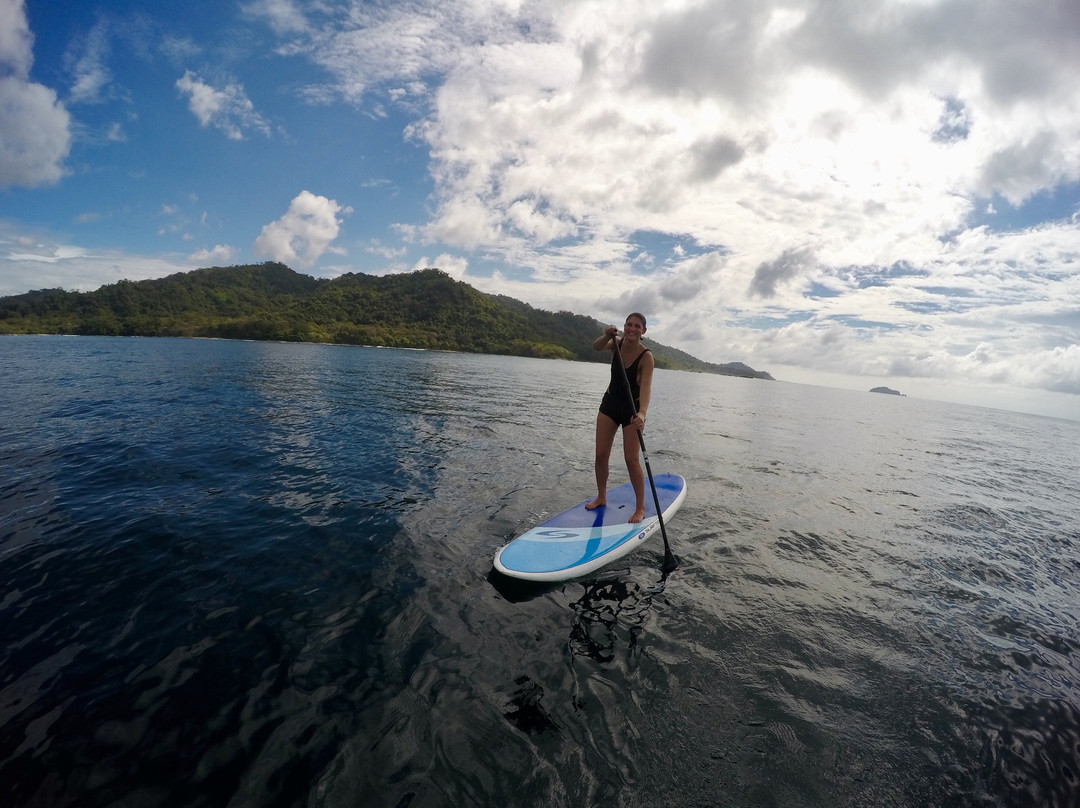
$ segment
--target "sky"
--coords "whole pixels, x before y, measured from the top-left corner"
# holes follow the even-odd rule
[[[575,312],[619,325],[631,310],[648,314],[649,337],[714,362],[742,361],[783,381],[865,390],[883,385],[912,396],[1080,419],[1080,7],[1076,0],[415,0],[191,0],[179,4],[140,0],[0,0],[0,296],[47,288],[90,290],[122,279],[141,280],[193,269],[274,260],[317,278],[352,272],[381,275],[434,266],[482,291],[508,295],[542,309]]]

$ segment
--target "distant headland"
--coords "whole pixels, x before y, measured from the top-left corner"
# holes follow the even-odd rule
[[[870,392],[899,396],[905,395],[898,391],[893,389],[886,386],[879,386],[871,389]]]
[[[74,334],[78,335],[202,337],[399,347],[591,361],[607,361],[591,345],[604,326],[598,320],[566,311],[551,313],[506,296],[485,294],[435,268],[382,276],[349,273],[332,279],[315,279],[275,261],[261,264],[203,268],[162,278],[135,282],[123,280],[86,293],[49,289],[0,298],[0,334]],[[770,380],[774,377],[739,362],[720,364],[705,362],[685,352],[648,339],[657,367]]]

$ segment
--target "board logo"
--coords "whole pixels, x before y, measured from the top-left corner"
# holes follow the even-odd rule
[[[639,532],[637,527],[630,531],[626,531],[626,525],[603,528],[536,528],[524,534],[521,538],[525,540],[540,543],[553,542],[593,542],[600,541],[605,546],[609,547],[615,544],[644,538],[649,532],[647,528]]]
[[[549,530],[536,530],[532,531],[533,536],[545,541],[565,541],[580,538],[582,534],[578,531],[547,529]]]

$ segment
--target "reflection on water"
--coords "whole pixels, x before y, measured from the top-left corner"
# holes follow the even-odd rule
[[[528,734],[533,735],[549,732],[558,732],[559,726],[541,704],[544,694],[543,687],[526,676],[521,676],[514,683],[518,686],[506,707],[505,716],[516,728]]]
[[[612,661],[619,647],[625,645],[627,650],[634,650],[639,636],[644,629],[648,612],[654,597],[663,592],[663,582],[647,589],[635,581],[622,578],[585,582],[582,597],[570,605],[574,613],[569,639],[569,645],[572,653],[603,663]]]

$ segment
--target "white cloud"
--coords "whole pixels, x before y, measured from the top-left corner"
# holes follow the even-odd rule
[[[23,0],[0,0],[0,66],[16,77],[26,80],[32,63],[32,54],[33,38],[29,29]]]
[[[7,221],[0,220],[0,296],[23,294],[33,289],[62,288],[72,291],[90,291],[103,285],[125,279],[134,281],[162,277],[196,268],[188,262],[175,258],[135,255],[117,250],[90,249],[46,233],[30,233]]]
[[[433,261],[425,256],[416,261],[411,268],[414,271],[429,268],[437,268],[457,280],[467,280],[465,276],[468,268],[468,260],[464,257],[441,253]]]
[[[369,244],[365,246],[365,252],[388,260],[395,261],[404,257],[407,253],[407,248],[403,247],[398,248],[394,248],[384,245],[378,239],[373,239]]]
[[[57,183],[65,174],[64,161],[69,154],[71,143],[70,118],[64,106],[58,102],[55,92],[39,84],[24,81],[10,77],[0,77],[0,188],[19,186],[30,188]]]
[[[1038,352],[1027,357],[1028,362],[1019,366],[1016,378],[1010,379],[1019,386],[1039,388],[1054,391],[1080,395],[1080,344],[1075,344],[1065,347],[1059,346],[1047,351]]]
[[[72,103],[100,103],[103,99],[103,91],[111,80],[111,74],[106,64],[106,60],[109,54],[109,37],[107,23],[100,21],[88,33],[81,56],[75,58],[71,73],[73,80],[69,98]]]
[[[418,130],[432,146],[446,214],[433,224],[431,236],[452,241],[460,236],[456,210],[468,200],[480,200],[510,227],[488,231],[501,236],[515,232],[513,211],[523,197],[541,202],[549,214],[589,231],[600,224],[671,229],[674,219],[711,240],[748,249],[790,247],[810,229],[841,249],[888,261],[915,230],[934,238],[962,223],[974,195],[998,191],[1017,201],[1042,181],[1075,178],[1080,163],[1064,141],[1033,130],[1025,108],[1000,110],[976,85],[986,70],[972,55],[923,46],[917,58],[887,59],[899,50],[885,43],[895,35],[906,47],[925,20],[913,11],[883,15],[901,30],[874,28],[865,42],[866,27],[880,24],[857,8],[844,8],[852,19],[803,15],[803,24],[781,26],[763,38],[773,16],[755,5],[742,15],[735,4],[705,3],[683,12],[623,3],[617,9],[588,4],[560,19],[560,40],[476,46],[463,52],[438,93],[437,113]],[[934,139],[949,99],[967,93],[964,108],[973,120],[971,138],[950,143]],[[824,39],[826,28],[843,41],[860,41],[858,65],[837,58]],[[1067,71],[1055,69],[1042,77],[1059,86]],[[541,244],[547,231],[521,231]],[[1076,124],[1076,102],[1064,117]],[[946,69],[961,59],[953,79]],[[1070,132],[1063,119],[1053,130]],[[739,69],[726,70],[729,58]]]
[[[165,34],[156,45],[156,49],[178,64],[197,56],[202,52],[202,46],[188,38]]]
[[[536,36],[540,20],[522,16],[517,3],[484,0],[466,3],[435,3],[422,0],[401,0],[393,3],[353,3],[339,9],[324,5],[319,8],[329,20],[320,31],[307,30],[281,50],[285,53],[305,56],[328,71],[334,79],[332,84],[308,87],[307,97],[322,104],[338,97],[356,103],[372,88],[379,88],[399,103],[406,103],[427,91],[427,84],[453,68],[464,50],[486,43],[510,42],[523,35],[522,22],[534,27],[529,36]],[[247,12],[263,17],[272,28],[279,31],[283,20],[292,20],[291,3],[271,0],[249,4]]]
[[[310,268],[329,248],[331,243],[338,235],[341,222],[337,217],[339,213],[347,215],[352,212],[352,208],[340,206],[336,201],[304,190],[291,201],[288,211],[279,219],[263,227],[262,231],[254,246],[257,255],[266,256],[284,263],[298,263],[301,267]]]
[[[293,34],[308,31],[308,23],[302,11],[293,0],[254,0],[241,7],[244,13],[254,18],[264,20],[276,34]]]
[[[201,266],[225,266],[233,263],[236,257],[237,251],[233,246],[219,244],[210,249],[201,249],[193,253],[188,257],[190,261]]]
[[[203,127],[213,127],[221,130],[229,139],[242,140],[246,131],[255,131],[270,136],[270,127],[267,121],[256,111],[252,102],[247,98],[243,86],[232,82],[219,90],[204,82],[189,69],[174,85],[188,98],[189,108]]]
[[[29,80],[32,57],[33,38],[28,26],[24,4],[21,0],[0,0],[0,189],[18,186],[30,188],[57,183],[65,173],[64,162],[70,151],[71,139],[69,114],[53,90]]]

